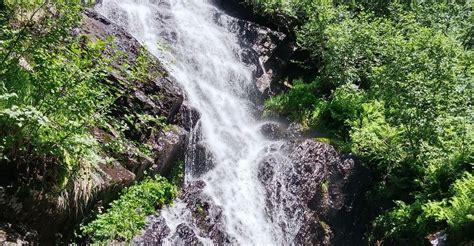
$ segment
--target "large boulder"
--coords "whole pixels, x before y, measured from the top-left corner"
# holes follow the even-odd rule
[[[280,151],[289,159],[287,170],[283,175],[276,170],[278,164],[277,157],[271,155],[265,158],[260,166],[259,175],[267,191],[268,203],[270,207],[276,207],[275,199],[279,202],[288,200],[292,197],[292,202],[282,203],[283,210],[289,218],[298,217],[300,228],[297,232],[294,241],[297,245],[342,245],[362,243],[362,225],[358,223],[360,214],[360,205],[365,191],[370,181],[370,172],[351,155],[340,155],[332,146],[309,139],[302,138],[289,141],[280,146]]]

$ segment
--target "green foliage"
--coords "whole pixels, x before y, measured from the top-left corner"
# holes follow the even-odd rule
[[[154,178],[147,178],[141,182],[124,190],[119,199],[112,202],[110,207],[105,213],[99,214],[95,220],[81,227],[82,232],[87,235],[95,242],[105,242],[113,240],[128,241],[132,239],[142,229],[146,222],[146,216],[155,213],[156,209],[162,205],[171,203],[177,194],[177,187],[163,178],[158,176]]]
[[[352,151],[364,159],[377,164],[378,171],[390,174],[390,168],[386,165],[394,165],[403,158],[399,145],[401,130],[387,123],[384,113],[384,104],[379,101],[373,101],[371,102],[363,103],[361,106],[361,111],[359,117],[351,122],[351,130],[350,135],[352,143]]]
[[[307,126],[328,132],[334,137],[346,142],[349,150],[359,156],[373,170],[375,182],[371,195],[371,202],[399,201],[374,221],[369,239],[373,241],[423,242],[423,237],[437,229],[442,229],[442,223],[446,224],[452,235],[447,238],[455,243],[461,238],[457,225],[465,229],[466,222],[458,218],[471,217],[469,210],[459,203],[453,211],[456,215],[439,215],[440,211],[450,211],[450,190],[462,183],[467,184],[465,172],[472,172],[474,142],[472,105],[474,61],[472,46],[472,2],[427,2],[417,3],[363,2],[359,4],[339,1],[270,1],[256,2],[256,9],[277,17],[283,15],[292,19],[297,26],[296,35],[297,44],[310,55],[310,60],[296,61],[313,70],[314,78],[308,81],[294,80],[292,89],[268,100],[265,105],[268,113],[275,112],[303,122]],[[472,197],[463,196],[464,204],[472,204]],[[439,228],[432,227],[434,221],[438,222]]]
[[[82,1],[1,1],[0,6],[0,165],[9,166],[17,177],[10,186],[12,192],[38,190],[46,197],[68,192],[83,180],[92,180],[89,176],[77,178],[80,174],[92,175],[95,165],[108,163],[118,156],[126,154],[143,154],[151,156],[153,148],[148,141],[159,131],[169,129],[165,117],[153,114],[146,110],[117,106],[118,98],[144,88],[144,83],[152,81],[164,73],[158,64],[145,50],[141,50],[136,57],[129,57],[116,48],[114,39],[96,40],[76,33],[82,17]],[[148,178],[133,187],[124,190],[120,199],[113,202],[110,209],[88,225],[81,227],[96,242],[115,239],[128,240],[136,234],[144,224],[146,215],[153,213],[157,207],[171,202],[177,192],[176,185],[160,177]],[[181,172],[177,171],[172,181],[180,179]],[[88,193],[88,188],[75,193]],[[154,99],[159,100],[159,95]]]
[[[332,119],[342,124],[349,125],[351,121],[355,120],[361,113],[362,108],[362,104],[364,101],[364,96],[363,91],[359,90],[356,86],[349,84],[342,86],[338,87],[332,94],[331,99],[328,105],[328,110],[330,113]]]
[[[104,83],[107,67],[107,60],[102,58],[106,43],[99,40],[92,42],[80,37],[71,36],[70,32],[77,25],[81,17],[79,4],[54,2],[35,6],[33,12],[21,7],[10,8],[2,6],[0,13],[1,18],[0,79],[0,145],[2,161],[20,166],[36,163],[58,163],[50,173],[56,173],[51,182],[61,188],[67,184],[68,178],[78,168],[78,164],[95,163],[101,149],[88,131],[103,116],[114,98],[114,91]],[[40,166],[29,166],[32,170],[44,168]]]
[[[463,176],[463,177],[455,181],[452,187],[452,196],[441,201],[431,201],[423,205],[423,215],[428,218],[432,218],[437,222],[446,222],[448,226],[448,232],[453,235],[455,239],[458,239],[458,244],[463,240],[468,240],[470,236],[474,233],[473,229],[474,223],[474,176],[466,171]]]
[[[185,162],[183,161],[178,161],[176,162],[175,162],[169,176],[169,180],[174,184],[178,186],[180,186],[184,181],[184,174]]]
[[[472,238],[474,219],[474,178],[472,174],[465,172],[463,177],[454,182],[452,190],[450,193],[451,196],[440,201],[428,201],[423,203],[419,200],[411,204],[400,201],[395,202],[397,206],[388,212],[378,217],[374,222],[375,234],[382,234],[386,238],[393,238],[409,240],[406,235],[412,233],[423,235],[426,231],[433,232],[442,228],[446,227],[448,233],[451,238],[451,242],[457,245],[464,242],[468,242]],[[423,238],[417,238],[417,244],[423,244]]]
[[[395,203],[397,207],[387,212],[376,218],[373,222],[373,231],[369,238],[369,241],[377,241],[381,242],[392,239],[396,239],[400,242],[408,243],[409,239],[405,237],[410,233],[417,235],[425,233],[426,229],[426,223],[412,218],[417,218],[421,213],[421,206],[419,202],[408,205],[402,201],[396,201]],[[424,240],[423,237],[415,237],[410,239],[409,243],[413,245],[422,245]],[[380,235],[384,235],[381,238]]]
[[[110,117],[111,106],[118,97],[132,90],[140,89],[142,82],[151,81],[163,73],[143,49],[132,59],[119,50],[113,54],[108,51],[117,49],[113,39],[92,41],[88,36],[73,34],[82,17],[81,1],[64,2],[60,1],[24,1],[0,6],[0,116],[0,160],[7,165],[14,165],[23,170],[31,170],[24,175],[23,185],[29,185],[38,175],[50,178],[40,180],[41,188],[63,189],[78,169],[91,167],[99,162],[104,162],[104,150],[111,155],[125,152],[129,146],[133,145],[146,155],[152,154],[146,139],[137,139],[126,135],[133,131],[135,135],[145,135],[167,128],[164,117],[141,112],[122,112],[122,118]],[[104,129],[111,129],[118,137],[100,146],[91,133],[96,127]],[[111,71],[127,81],[117,81],[112,84],[107,78]],[[119,72],[116,67],[112,68],[113,63],[120,65]],[[133,68],[129,63],[133,60]]]
[[[314,107],[318,98],[316,94],[315,96],[318,87],[317,83],[306,84],[301,81],[295,81],[293,86],[291,90],[287,93],[276,96],[265,102],[266,110],[277,112],[283,114],[289,114],[295,119],[302,119],[306,113],[307,109]],[[307,93],[309,92],[315,92],[313,93]]]

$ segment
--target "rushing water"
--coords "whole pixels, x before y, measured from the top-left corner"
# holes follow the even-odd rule
[[[258,178],[258,166],[262,155],[273,143],[260,134],[260,123],[252,116],[253,108],[249,91],[255,90],[254,80],[251,69],[241,61],[239,41],[236,35],[229,30],[233,20],[222,13],[206,0],[105,0],[95,8],[113,21],[124,27],[153,53],[163,61],[171,74],[185,88],[188,103],[199,111],[201,115],[199,124],[202,136],[201,142],[211,154],[212,166],[202,174],[191,171],[198,160],[192,157],[187,159],[186,168],[190,170],[186,175],[186,180],[200,179],[207,183],[204,192],[211,197],[216,205],[223,208],[226,232],[236,239],[237,243],[243,245],[279,245],[289,243],[292,235],[287,228],[283,229],[280,222],[287,219],[280,213],[266,209],[267,204],[265,190]],[[186,221],[186,207],[178,201],[175,205],[161,212],[171,230],[178,224]],[[211,242],[203,237],[201,241],[205,243]],[[272,206],[276,211],[279,206]]]

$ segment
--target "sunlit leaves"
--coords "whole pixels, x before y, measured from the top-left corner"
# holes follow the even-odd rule
[[[144,225],[146,216],[154,213],[157,207],[171,203],[177,194],[177,187],[165,179],[158,176],[154,178],[148,178],[141,182],[124,190],[119,199],[112,202],[110,208],[104,213],[99,214],[95,220],[86,225],[81,227],[81,230],[95,242],[104,242],[114,240],[119,240],[130,241],[136,235],[137,235]]]
[[[449,190],[459,183],[465,171],[472,172],[473,153],[473,113],[472,109],[473,81],[472,22],[472,8],[469,2],[434,3],[424,2],[417,4],[379,2],[375,3],[345,4],[336,1],[324,2],[307,0],[289,8],[295,9],[302,8],[304,13],[296,33],[298,47],[309,53],[311,59],[302,61],[313,70],[316,77],[304,84],[297,83],[287,92],[272,98],[266,103],[266,108],[305,122],[309,119],[319,124],[306,124],[321,130],[321,122],[326,122],[324,130],[347,141],[350,150],[366,162],[374,172],[375,183],[372,195],[381,201],[400,200],[392,205],[396,207],[381,216],[374,223],[371,240],[404,240],[419,239],[414,243],[423,243],[422,238],[432,230],[439,229],[446,223],[448,231],[461,232],[456,227],[464,223],[457,219],[451,223],[448,214],[435,215],[439,212],[447,212]],[[467,209],[458,209],[457,218],[471,216]],[[457,233],[450,240],[461,240],[469,233]],[[460,207],[470,199],[464,197],[455,200]],[[286,4],[269,1],[263,8],[271,8],[271,4],[282,6]],[[443,200],[445,203],[429,203],[433,200]],[[276,9],[290,16],[291,11]],[[425,216],[421,218],[422,208],[425,208]]]
[[[94,42],[72,35],[72,29],[78,25],[81,18],[81,7],[78,2],[41,2],[30,11],[26,5],[39,3],[23,1],[17,5],[3,6],[0,11],[1,23],[1,34],[0,39],[5,45],[0,47],[0,139],[3,159],[18,165],[33,165],[30,163],[39,163],[56,162],[58,172],[51,185],[57,188],[63,188],[72,172],[77,169],[78,164],[91,161],[100,149],[96,141],[90,136],[90,128],[95,125],[98,119],[103,116],[114,99],[112,91],[105,82],[105,70],[108,64],[102,57],[106,44],[99,40]],[[54,169],[49,172],[55,173]]]

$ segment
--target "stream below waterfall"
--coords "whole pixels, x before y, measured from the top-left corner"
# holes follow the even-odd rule
[[[189,148],[186,160],[185,186],[197,180],[204,183],[203,193],[218,207],[222,209],[223,227],[230,239],[228,244],[249,245],[287,245],[291,243],[299,228],[298,222],[300,215],[295,209],[290,213],[283,208],[290,206],[293,198],[289,195],[285,197],[285,187],[279,187],[280,194],[274,197],[267,195],[265,188],[259,178],[259,165],[264,157],[271,154],[277,161],[273,179],[279,179],[278,172],[289,172],[286,157],[278,153],[280,142],[267,139],[261,132],[262,123],[258,120],[255,101],[250,95],[255,95],[256,87],[252,67],[242,61],[241,46],[238,35],[231,31],[236,19],[227,15],[206,0],[103,0],[95,9],[116,24],[123,27],[145,46],[149,51],[160,59],[173,77],[181,84],[186,93],[186,102],[200,113],[200,119],[190,137],[190,146],[203,146],[205,150],[205,158],[199,158],[194,148]],[[202,244],[216,244],[212,237],[192,223],[192,216],[185,203],[178,199],[174,204],[161,210],[159,215],[165,220],[171,235],[162,240],[164,244],[185,244],[172,236],[179,225],[186,224],[199,239]]]

